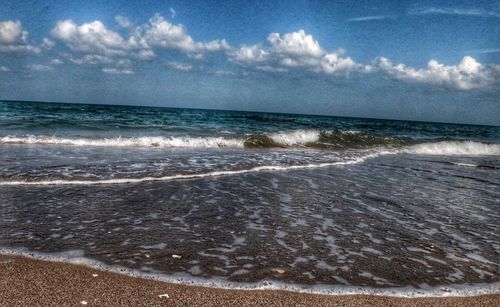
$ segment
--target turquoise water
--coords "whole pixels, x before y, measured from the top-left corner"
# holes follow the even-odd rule
[[[337,141],[343,147],[370,145],[370,137],[376,139],[375,145],[384,145],[383,140],[377,138],[386,137],[391,145],[390,138],[397,138],[402,142],[419,142],[439,140],[462,140],[479,141],[496,143],[500,142],[500,127],[384,120],[337,117],[266,113],[141,107],[44,103],[34,102],[4,102],[0,103],[0,135],[4,137],[49,136],[58,137],[62,143],[65,139],[90,138],[97,141],[102,138],[136,138],[157,137],[166,141],[178,138],[190,139],[195,138],[220,138],[228,141],[218,144],[207,141],[203,146],[208,147],[239,146],[229,142],[233,140],[246,140],[250,136],[276,133],[291,134],[288,141],[278,144],[284,146],[307,145],[307,141],[318,142],[317,135],[312,136],[312,132],[320,133],[319,140],[327,144]],[[190,144],[164,142],[159,144],[169,147],[189,146]],[[352,136],[352,142],[342,143],[342,136],[349,140]],[[311,132],[303,135],[299,132]],[[273,147],[267,143],[263,146]],[[358,140],[354,135],[360,135]]]
[[[67,258],[82,257],[91,263],[98,261],[103,265],[192,282],[249,287],[264,283],[284,288],[309,289],[320,287],[328,292],[342,289],[362,293],[368,289],[436,289],[460,287],[498,291],[500,278],[500,127],[299,115],[225,111],[2,101],[0,107],[0,249],[17,251],[21,249],[39,255],[62,255]]]

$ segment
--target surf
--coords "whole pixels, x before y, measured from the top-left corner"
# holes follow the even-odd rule
[[[500,144],[493,144],[470,141],[441,141],[443,142],[428,143],[424,143],[411,146],[401,151],[406,153],[424,155],[446,155],[479,156],[500,156]]]
[[[309,169],[358,164],[363,162],[367,159],[373,158],[385,154],[390,154],[390,152],[383,151],[381,152],[371,153],[361,157],[344,161],[329,162],[313,164],[293,165],[267,165],[254,167],[246,169],[222,171],[217,171],[195,174],[179,174],[156,177],[146,176],[148,177],[132,178],[123,178],[96,180],[69,180],[65,179],[33,181],[22,180],[12,181],[0,181],[0,186],[33,185],[93,185],[116,184],[121,184],[147,182],[179,180],[187,180],[198,179],[208,177],[213,177],[239,175],[259,172],[282,171]]]
[[[0,138],[0,144],[18,144],[87,146],[130,147],[176,148],[292,148],[296,147],[307,148],[341,149],[356,148],[366,148],[380,146],[394,147],[404,145],[405,141],[396,137],[376,135],[354,131],[330,130],[307,130],[300,129],[277,132],[257,133],[235,137],[219,136],[154,136],[95,138],[67,137],[44,135],[30,135],[22,136],[8,135]]]

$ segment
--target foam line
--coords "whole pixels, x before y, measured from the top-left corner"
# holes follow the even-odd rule
[[[478,167],[478,165],[474,164],[466,163],[454,162],[450,162],[453,164],[458,166],[473,167]]]
[[[444,142],[428,143],[424,143],[411,146],[403,150],[403,152],[414,154],[431,155],[454,155],[477,156],[500,156],[500,144],[492,144],[470,141],[442,141]]]
[[[297,146],[302,147],[312,143],[314,144],[319,142],[322,135],[326,135],[334,138],[334,143],[344,142],[343,138],[355,135],[360,135],[360,133],[355,131],[338,131],[334,130],[330,131],[310,130],[300,129],[270,133],[246,135],[245,137],[228,138],[220,136],[208,136],[204,137],[198,136],[142,136],[134,137],[90,138],[64,137],[43,135],[9,136],[0,137],[0,143],[9,144],[39,144],[58,145],[91,146],[128,147],[150,147],[173,148],[244,148],[247,141],[250,143],[257,138],[261,147],[292,147]],[[364,138],[358,140],[362,146]]]
[[[5,136],[0,138],[0,143],[9,144],[43,144],[62,145],[85,146],[133,147],[159,147],[174,148],[178,147],[183,148],[222,148],[226,147],[243,148],[243,140],[239,139],[228,139],[221,137],[170,137],[150,136],[123,138],[122,137],[89,139],[85,138],[66,138],[54,136],[35,136],[31,135],[22,137],[12,136]]]
[[[232,282],[222,278],[208,278],[194,277],[186,273],[165,274],[160,272],[146,272],[113,265],[107,265],[101,262],[85,257],[83,251],[70,251],[58,253],[48,253],[32,252],[23,248],[0,248],[0,254],[23,256],[31,259],[80,265],[91,268],[120,274],[126,276],[144,278],[177,284],[208,287],[212,288],[246,290],[279,290],[292,292],[331,295],[372,295],[410,298],[425,297],[441,297],[474,296],[500,293],[500,282],[487,284],[483,283],[477,284],[451,284],[432,286],[419,284],[420,288],[409,286],[385,288],[380,288],[357,286],[325,285],[303,285],[271,280],[264,280],[252,283]]]
[[[228,171],[219,171],[197,174],[181,174],[159,177],[126,178],[98,180],[57,180],[35,181],[4,181],[0,182],[0,186],[31,185],[89,185],[112,184],[119,184],[134,183],[158,181],[184,180],[208,177],[227,176],[251,173],[269,171],[284,171],[327,167],[334,166],[349,165],[361,163],[367,159],[375,157],[384,154],[388,154],[391,152],[379,152],[374,154],[370,154],[359,158],[347,161],[332,162],[326,163],[300,165],[282,166],[274,166],[270,165],[264,166],[260,166],[248,169]]]
[[[168,137],[156,136],[100,138],[91,139],[89,138],[67,138],[55,136],[39,135],[29,135],[27,136],[5,136],[0,138],[0,143],[9,144],[43,144],[62,145],[85,146],[135,147],[154,147],[177,148],[243,148],[245,139],[241,138],[227,138],[215,136],[209,137],[193,137],[189,136],[177,137],[172,136]],[[264,134],[277,143],[286,146],[299,145],[318,141],[321,132],[317,130],[294,130],[267,134]]]
[[[65,138],[54,136],[35,136],[31,135],[22,137],[14,136],[8,136],[0,137],[0,144],[41,144],[83,146],[131,147],[188,148],[245,148],[245,142],[249,139],[239,138],[209,137],[174,137],[148,136],[124,138],[120,137],[110,138],[98,138],[94,139],[82,138]],[[441,142],[428,142],[406,147],[400,150],[405,153],[424,155],[439,155],[500,156],[500,144],[493,144],[471,141],[443,141]],[[294,130],[260,135],[270,138],[279,147],[292,147],[296,146],[303,147],[309,144],[316,144],[320,143],[320,136],[322,132],[317,130]],[[340,139],[333,139],[334,143],[342,143],[342,138],[360,133],[355,131],[339,131]],[[362,145],[365,140],[360,138],[358,145]],[[391,145],[390,142],[386,144],[382,143],[377,146]],[[369,145],[370,140],[366,140],[367,144],[364,145]],[[345,146],[350,146],[349,140]],[[373,143],[368,147],[373,147]]]

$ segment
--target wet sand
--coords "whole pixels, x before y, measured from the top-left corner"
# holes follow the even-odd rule
[[[500,294],[465,297],[419,298],[404,298],[361,295],[337,296],[306,294],[283,291],[261,290],[230,290],[173,284],[149,279],[137,278],[66,263],[35,260],[19,256],[0,255],[0,306],[7,306],[500,306]]]

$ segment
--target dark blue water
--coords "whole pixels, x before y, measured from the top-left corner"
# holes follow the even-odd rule
[[[265,113],[4,101],[0,104],[0,246],[6,250],[25,250],[39,254],[80,257],[106,265],[198,282],[209,280],[243,286],[255,286],[264,282],[280,287],[326,289],[326,292],[347,289],[360,292],[376,288],[465,289],[490,292],[500,289],[500,127]]]
[[[491,142],[500,142],[500,127],[469,125],[430,123],[323,116],[314,116],[287,114],[181,109],[145,107],[69,104],[28,102],[0,102],[0,136],[16,136],[41,135],[73,138],[84,137],[90,138],[135,137],[161,137],[165,138],[184,137],[220,137],[226,139],[245,139],[249,136],[270,133],[289,133],[301,130],[323,132],[353,132],[370,135],[400,138],[404,140],[465,140]],[[299,138],[296,143],[287,144],[292,145],[303,144]]]

